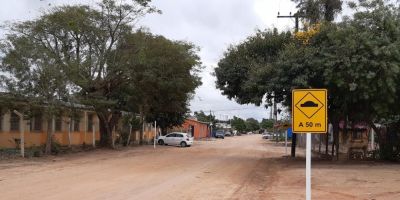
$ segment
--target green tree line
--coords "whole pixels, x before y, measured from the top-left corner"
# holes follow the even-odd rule
[[[229,98],[243,104],[252,103],[258,105],[264,104],[271,105],[273,101],[281,103],[291,109],[291,90],[297,88],[328,88],[328,106],[329,120],[333,125],[334,135],[334,142],[338,152],[338,142],[339,121],[345,121],[345,128],[349,122],[365,122],[377,132],[380,149],[392,148],[396,141],[388,141],[388,137],[383,137],[379,128],[374,123],[393,124],[399,127],[400,108],[398,103],[400,99],[400,28],[400,6],[387,1],[379,0],[368,1],[350,2],[349,5],[355,13],[349,17],[345,17],[340,21],[334,22],[332,17],[341,10],[341,1],[299,1],[299,14],[305,17],[304,21],[309,23],[303,30],[297,33],[287,32],[280,32],[276,29],[262,31],[258,31],[240,44],[229,47],[214,72],[217,79],[217,87]],[[326,5],[329,10],[319,9]],[[316,10],[323,13],[312,12]]]
[[[137,22],[144,16],[151,13],[162,13],[150,4],[150,0],[133,0],[129,2],[109,0],[104,0],[95,6],[79,5],[67,5],[52,8],[42,13],[38,18],[4,25],[7,29],[6,37],[0,44],[0,52],[1,86],[4,91],[19,97],[32,99],[31,103],[36,100],[36,105],[45,102],[47,106],[42,108],[49,123],[60,110],[61,102],[71,102],[83,104],[92,107],[95,111],[99,119],[100,133],[100,145],[106,147],[113,147],[112,131],[121,119],[123,110],[134,113],[140,113],[140,123],[156,120],[158,125],[163,129],[182,123],[185,115],[188,111],[188,102],[195,90],[201,83],[198,74],[201,65],[197,47],[191,43],[183,41],[174,41],[136,27]],[[51,143],[52,129],[48,128],[48,147]]]

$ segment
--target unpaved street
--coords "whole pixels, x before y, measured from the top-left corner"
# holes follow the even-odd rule
[[[284,148],[262,139],[260,135],[248,135],[210,141],[197,141],[191,148],[183,148],[167,146],[158,146],[155,151],[152,146],[134,147],[128,150],[115,151],[105,150],[48,158],[31,159],[24,161],[0,161],[0,199],[38,199],[42,200],[83,199],[87,200],[100,199],[222,199],[304,199],[305,184],[304,171],[305,162],[303,158],[291,159],[284,157]],[[313,169],[312,190],[314,199],[400,199],[400,166],[393,164],[372,163],[368,162],[346,163],[313,160]],[[298,149],[300,157],[303,150]]]

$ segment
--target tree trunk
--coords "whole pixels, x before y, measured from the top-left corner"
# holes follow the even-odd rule
[[[141,106],[139,110],[141,111],[139,111],[140,113],[140,123],[142,126],[141,130],[140,128],[139,140],[139,144],[141,145],[143,144],[144,128],[144,115],[143,106]]]
[[[318,150],[320,154],[321,152],[322,139],[322,137],[323,139],[322,134],[320,134],[319,137],[319,149]]]
[[[130,125],[129,128],[129,133],[128,138],[126,144],[126,146],[129,146],[131,138],[132,130],[132,125]]]
[[[45,154],[51,154],[52,141],[52,137],[54,132],[54,128],[55,122],[54,117],[53,117],[47,120],[47,137],[45,150]]]
[[[328,147],[329,145],[329,133],[330,135],[329,130],[326,135],[326,139],[325,144],[326,145],[325,148],[325,153],[327,157],[329,154],[328,150],[329,151],[328,149],[330,148]]]
[[[340,129],[339,124],[339,120],[336,120],[333,124],[333,136],[332,151],[332,160],[335,154],[335,147],[336,145],[336,153],[338,153],[338,149],[337,148],[338,146],[335,144],[339,141],[338,138]]]
[[[107,113],[97,112],[99,119],[100,143],[98,144],[102,147],[105,147],[114,148],[113,143],[113,136],[112,132],[114,128],[118,123],[119,120],[121,116],[121,113],[117,112],[111,113]]]
[[[337,132],[336,145],[336,159],[339,160],[339,155],[340,151],[339,153],[340,137],[340,131]],[[348,131],[347,128],[348,123],[347,116],[348,115],[345,115],[344,124],[342,135],[345,136],[347,136]],[[352,127],[354,124],[353,122],[353,124]]]

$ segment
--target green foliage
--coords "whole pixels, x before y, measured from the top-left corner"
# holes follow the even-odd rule
[[[252,118],[248,118],[248,120],[247,118],[245,122],[246,130],[247,131],[255,131],[260,129],[260,125],[258,121],[256,119]]]
[[[121,110],[135,112],[145,113],[148,121],[157,120],[162,127],[169,127],[183,122],[183,117],[188,111],[188,102],[196,87],[201,83],[197,74],[200,69],[200,60],[197,54],[198,48],[187,42],[169,40],[161,36],[156,36],[143,31],[133,32],[136,21],[148,13],[161,12],[149,4],[151,0],[133,0],[128,3],[111,0],[104,0],[95,6],[87,6],[81,5],[56,7],[43,13],[39,18],[29,21],[24,21],[9,25],[9,33],[6,39],[0,43],[0,66],[2,71],[1,84],[6,91],[18,96],[31,99],[29,104],[37,100],[36,105],[42,105],[44,101],[49,105],[46,109],[49,117],[55,114],[62,105],[58,103],[62,101],[70,101],[73,108],[73,103],[77,102],[94,107],[100,121],[100,146],[112,146],[111,132],[121,118]],[[71,109],[69,116],[76,112]]]
[[[68,95],[76,92],[76,97],[83,103],[94,107],[100,119],[101,145],[111,146],[111,131],[117,122],[120,115],[116,110],[121,110],[125,99],[121,98],[121,86],[128,80],[125,75],[126,67],[122,65],[116,65],[112,58],[116,56],[114,51],[122,37],[131,32],[135,22],[138,18],[148,13],[156,12],[156,9],[148,5],[149,0],[135,0],[130,3],[117,3],[113,0],[104,0],[95,7],[79,5],[75,6],[64,6],[56,7],[44,13],[37,19],[16,23],[9,26],[10,32],[1,47],[2,54],[6,56],[1,58],[1,67],[11,78],[2,77],[9,92],[20,93],[25,97],[36,97],[41,103],[45,102],[54,107],[59,107],[53,103],[56,99],[69,100]]]
[[[232,120],[231,121],[231,126],[236,130],[239,132],[244,132],[246,129],[246,122],[242,119],[235,116],[234,116]]]
[[[194,112],[194,116],[196,117],[198,121],[204,122],[208,122],[215,123],[216,121],[216,119],[214,115],[210,114],[208,115],[203,112],[204,111],[200,111],[198,112]]]
[[[274,125],[274,120],[272,119],[262,119],[261,124],[260,122],[260,127],[264,129],[272,129]]]
[[[123,90],[127,95],[127,106],[130,110],[144,113],[148,122],[157,121],[157,124],[163,129],[182,124],[184,122],[185,116],[189,111],[188,107],[188,103],[191,98],[194,91],[201,83],[198,74],[200,67],[200,59],[197,54],[198,48],[190,43],[179,41],[171,41],[162,36],[154,35],[150,33],[139,30],[138,32],[126,35],[117,50],[117,59],[120,65],[127,67],[127,75],[129,82]]]
[[[297,7],[299,10],[298,14],[305,17],[310,24],[314,24],[319,22],[323,20],[330,22],[334,21],[335,16],[342,11],[342,7],[343,1],[341,0],[291,0],[296,3],[297,3]]]
[[[127,114],[122,117],[122,122],[124,125],[128,125],[132,127],[132,131],[136,131],[141,129],[142,125],[140,121],[140,118],[137,116],[133,114]]]
[[[275,55],[264,49],[272,48],[281,34],[266,32],[264,38],[258,33],[240,44],[229,48],[216,69],[217,87],[222,90],[224,94],[240,103],[253,103],[259,106],[265,98],[267,103],[274,99],[291,109],[291,90],[297,88],[328,88],[328,106],[329,120],[336,125],[341,120],[353,122],[361,121],[369,123],[373,127],[376,122],[383,122],[394,119],[400,115],[400,108],[398,103],[400,99],[400,50],[400,10],[399,5],[394,5],[382,0],[373,1],[361,1],[352,5],[356,9],[352,18],[345,18],[342,22],[334,23],[323,22],[320,26],[319,33],[313,35],[306,44],[295,40],[288,39],[283,41],[275,50]],[[267,53],[263,54],[248,50],[255,46],[259,46]],[[318,1],[305,1],[305,3],[316,2]],[[379,142],[382,142],[382,138],[378,138]]]
[[[280,33],[275,29],[273,30],[266,30],[265,32],[257,31],[255,35],[247,38],[247,40],[236,46],[232,46],[224,53],[224,57],[219,61],[218,66],[215,70],[215,75],[217,78],[216,85],[229,99],[233,99],[239,103],[243,104],[252,103],[256,105],[262,104],[265,95],[270,106],[273,98],[282,99],[282,93],[275,88],[282,87],[271,80],[275,77],[276,71],[275,63],[280,51],[283,50],[286,45],[292,41],[290,32]]]
[[[307,45],[291,40],[283,41],[284,45],[280,45],[276,54],[267,53],[263,54],[264,60],[274,60],[268,64],[254,64],[261,60],[255,52],[247,50],[254,46],[264,46],[264,50],[271,47],[280,35],[267,32],[264,38],[257,34],[236,47],[231,47],[220,62],[216,70],[217,86],[230,98],[234,98],[240,103],[249,103],[260,104],[265,94],[267,101],[271,96],[275,96],[277,102],[283,101],[284,105],[290,106],[292,88],[328,88],[329,94],[329,112],[331,116],[341,117],[348,116],[356,120],[370,121],[387,117],[398,114],[398,107],[395,103],[400,94],[398,90],[400,58],[398,49],[400,45],[399,12],[398,6],[386,5],[381,1],[375,1],[371,3],[362,2],[359,6],[364,8],[354,14],[354,19],[349,19],[337,24],[322,24],[320,32],[313,37]],[[258,86],[252,87],[247,87],[254,84]],[[252,38],[261,38],[256,41]]]

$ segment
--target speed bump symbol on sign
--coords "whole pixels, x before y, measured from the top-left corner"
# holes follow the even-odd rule
[[[293,132],[298,133],[327,133],[327,89],[296,89],[292,91],[292,124]]]

